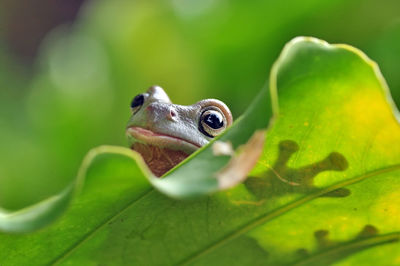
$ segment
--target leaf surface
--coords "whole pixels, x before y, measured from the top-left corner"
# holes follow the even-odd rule
[[[357,49],[343,45],[330,45],[314,38],[296,38],[287,45],[271,71],[270,84],[272,106],[279,112],[273,125],[267,133],[262,154],[247,180],[232,189],[188,201],[172,199],[153,189],[147,180],[148,174],[140,159],[128,149],[112,147],[100,147],[85,164],[76,185],[80,188],[84,179],[83,191],[74,201],[63,217],[49,227],[28,235],[0,235],[1,250],[0,260],[4,265],[58,263],[69,265],[103,263],[145,265],[191,263],[200,265],[251,264],[279,265],[296,263],[301,265],[339,263],[343,265],[379,262],[394,264],[400,260],[399,232],[400,222],[399,196],[400,182],[400,129],[396,111],[388,95],[387,87],[376,65]],[[153,185],[170,196],[183,197],[203,195],[219,189],[215,173],[228,164],[229,157],[212,155],[212,144],[192,156],[162,179],[150,179]],[[244,144],[257,129],[268,127],[271,115],[270,97],[266,87],[244,115],[221,137],[221,141],[231,141],[235,149]]]

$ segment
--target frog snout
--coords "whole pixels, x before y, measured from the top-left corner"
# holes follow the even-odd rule
[[[151,104],[146,107],[146,111],[148,118],[148,122],[152,121],[154,123],[159,123],[159,122],[167,120],[172,121],[176,121],[178,118],[178,113],[174,106],[169,105]]]

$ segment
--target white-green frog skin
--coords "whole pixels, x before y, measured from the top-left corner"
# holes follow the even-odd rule
[[[155,175],[160,176],[169,170],[184,159],[193,152],[206,144],[212,139],[222,133],[227,127],[231,125],[233,120],[229,108],[221,101],[214,99],[208,99],[202,100],[192,105],[186,106],[173,104],[163,89],[158,86],[152,86],[144,93],[138,95],[132,100],[131,105],[132,115],[128,123],[126,132],[131,148],[140,153],[149,167]]]

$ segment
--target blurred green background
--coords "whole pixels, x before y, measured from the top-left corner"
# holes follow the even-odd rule
[[[0,6],[0,206],[11,209],[19,208],[40,200],[59,191],[75,177],[81,161],[89,149],[102,144],[125,145],[125,124],[130,115],[129,105],[132,98],[155,83],[165,88],[173,102],[180,104],[191,104],[205,98],[218,98],[229,104],[235,118],[241,115],[267,80],[271,66],[286,42],[296,36],[306,35],[320,38],[332,43],[348,43],[361,49],[379,64],[399,107],[400,100],[400,2],[396,0],[306,0],[298,1],[256,0],[250,1],[228,0],[196,0],[90,1],[44,0],[40,1],[18,0],[2,0]]]

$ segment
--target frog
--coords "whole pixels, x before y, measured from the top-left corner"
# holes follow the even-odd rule
[[[207,99],[201,100],[194,104],[186,106],[172,103],[169,97],[162,87],[155,85],[148,88],[147,92],[136,95],[131,102],[130,106],[131,110],[131,116],[127,124],[126,133],[130,148],[140,154],[150,170],[155,176],[159,177],[163,175],[189,156],[191,154],[211,141],[211,140],[220,135],[232,124],[233,118],[230,110],[226,104],[219,100],[215,99]]]

